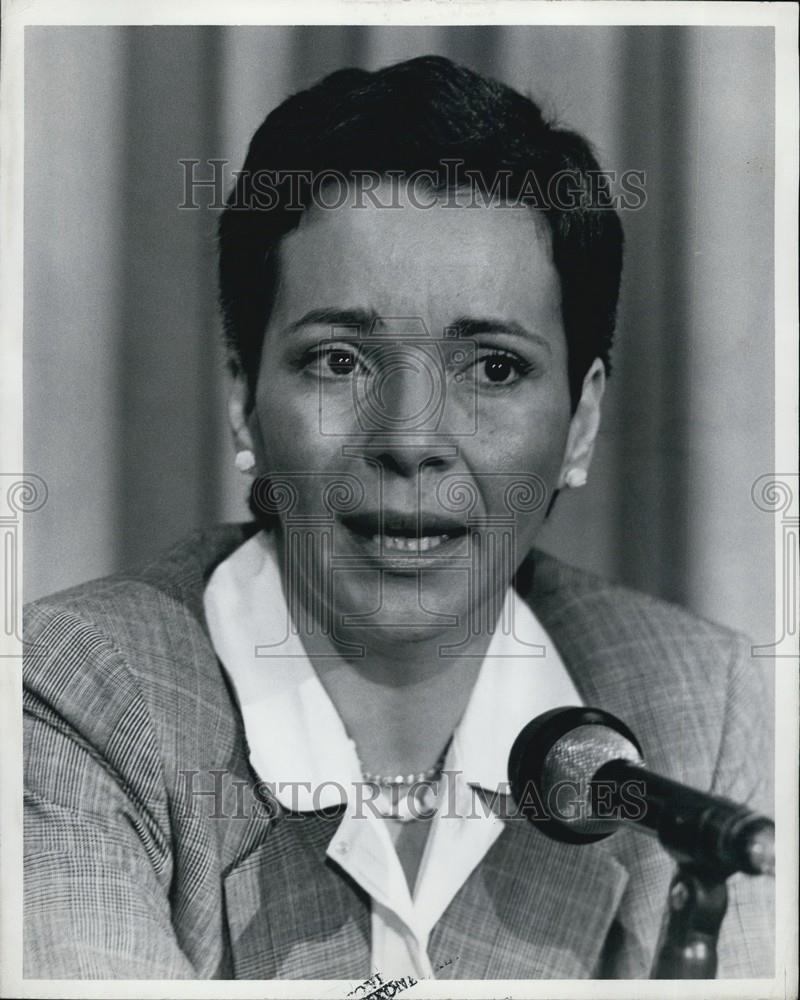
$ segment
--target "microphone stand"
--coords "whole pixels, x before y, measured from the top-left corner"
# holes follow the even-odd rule
[[[619,789],[632,780],[647,781],[647,812],[637,821],[657,835],[661,845],[679,862],[668,893],[668,918],[652,970],[650,979],[711,979],[717,976],[717,940],[728,902],[727,879],[738,870],[757,876],[772,871],[774,825],[771,820],[751,812],[747,807],[723,798],[710,796],[638,767],[618,758],[600,768],[594,776],[599,785]]]
[[[650,979],[715,979],[717,970],[717,941],[728,903],[727,879],[738,871],[753,876],[774,875],[774,821],[728,799],[702,792],[645,769],[637,739],[621,721],[603,710],[587,708],[552,709],[531,721],[517,737],[509,756],[509,778],[515,799],[523,802],[529,780],[552,791],[561,779],[574,784],[576,776],[589,784],[590,817],[601,821],[595,830],[577,828],[562,822],[558,814],[527,816],[540,823],[542,832],[556,840],[576,844],[598,841],[610,835],[623,821],[653,833],[678,864],[669,888],[668,909]],[[638,789],[640,806],[633,810],[622,792],[629,787]]]
[[[717,939],[727,909],[728,897],[726,880],[730,873],[701,868],[691,861],[681,860],[671,882],[668,894],[668,918],[651,974],[650,979],[714,979],[717,971]]]

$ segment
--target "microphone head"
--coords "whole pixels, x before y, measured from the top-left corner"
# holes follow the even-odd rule
[[[614,832],[620,820],[599,806],[593,779],[600,768],[611,761],[621,759],[643,767],[641,749],[635,736],[622,721],[601,709],[569,707],[551,710],[535,718],[521,731],[512,748],[509,759],[509,779],[512,795],[519,811],[552,839],[577,844],[600,840]]]

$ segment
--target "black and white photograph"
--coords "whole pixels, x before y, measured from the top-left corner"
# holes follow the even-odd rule
[[[597,997],[665,995],[791,998],[797,990],[797,684],[800,581],[797,451],[797,9],[792,4],[341,2],[325,4],[4,4],[2,104],[3,415],[0,514],[3,548],[2,996],[183,997]]]

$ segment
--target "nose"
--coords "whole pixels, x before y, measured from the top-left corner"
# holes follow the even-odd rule
[[[445,467],[451,463],[458,450],[445,425],[446,407],[446,375],[440,354],[435,347],[398,345],[384,355],[379,370],[360,382],[357,402],[361,429],[367,436],[362,454],[372,462],[378,462],[385,470],[406,478],[416,476],[422,466]]]
[[[358,448],[358,454],[369,464],[376,463],[387,473],[409,480],[420,474],[423,468],[437,468],[443,471],[451,465],[458,454],[457,446],[444,443],[432,436],[427,438],[399,438],[395,440],[370,443]]]
[[[359,421],[368,432],[408,433],[436,431],[444,408],[446,389],[446,378],[441,356],[434,346],[397,342],[382,349],[379,363],[375,369],[357,381],[357,405],[359,409]]]

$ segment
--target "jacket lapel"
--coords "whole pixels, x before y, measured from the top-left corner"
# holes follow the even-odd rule
[[[428,948],[436,978],[481,979],[582,978],[592,976],[628,879],[626,869],[599,843],[581,847],[555,843],[522,818],[506,819],[505,829],[434,929]]]
[[[370,974],[369,903],[359,888],[325,858],[326,848],[341,818],[327,819],[317,814],[286,814],[274,821],[268,835],[255,849],[230,869],[223,880],[234,977],[238,979],[363,979]]]
[[[657,874],[652,867],[652,854],[626,830],[600,842],[581,846],[553,842],[523,818],[507,819],[503,833],[453,901],[433,932],[428,949],[437,978],[478,979],[583,978],[607,974],[609,959],[604,946],[624,934],[629,952],[642,957],[642,968],[627,973],[645,975],[648,947],[622,912],[621,904],[646,874],[667,876],[669,865],[666,859],[656,858]],[[628,700],[628,685],[616,683],[615,673],[598,653],[598,632],[603,633],[604,621],[590,600],[571,587],[575,571],[536,551],[515,583],[557,647],[586,705],[599,705],[630,719],[633,706]],[[644,924],[656,926],[656,914],[647,913]],[[608,636],[608,647],[613,647],[616,636]],[[625,661],[625,671],[629,677],[631,664]]]
[[[648,766],[669,773],[670,749],[663,744],[663,733],[671,730],[658,720],[672,711],[675,680],[663,667],[669,655],[647,632],[653,625],[634,617],[625,591],[578,571],[537,550],[521,569],[516,584],[553,641],[585,705],[609,710],[631,726],[642,742]],[[581,847],[553,844],[555,851],[570,852],[588,861],[591,855],[602,853],[626,873],[627,888],[607,926],[607,939],[594,974],[600,978],[646,978],[657,942],[673,863],[655,839],[624,827],[602,842]],[[578,888],[585,898],[591,896],[587,890]],[[663,625],[658,636],[663,640],[665,633]]]

